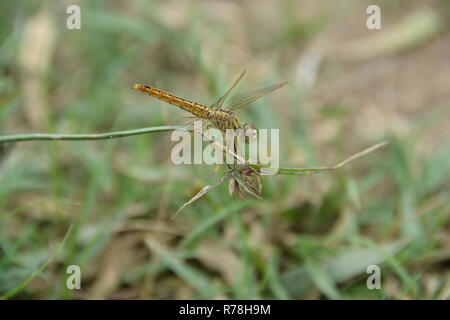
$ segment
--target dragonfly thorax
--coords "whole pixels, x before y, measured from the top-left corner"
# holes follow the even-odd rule
[[[239,119],[234,113],[233,111],[220,109],[219,110],[215,110],[212,112],[210,120],[214,121],[215,122],[215,126],[219,128],[221,130],[231,129],[235,130],[243,128],[242,127],[241,121]]]

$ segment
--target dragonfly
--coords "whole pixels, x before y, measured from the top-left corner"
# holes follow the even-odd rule
[[[245,133],[249,129],[253,129],[253,124],[246,122],[243,124],[234,111],[245,106],[267,94],[281,88],[288,83],[284,82],[256,90],[240,94],[233,97],[226,101],[230,93],[236,86],[246,73],[245,69],[222,97],[220,97],[216,102],[209,106],[182,98],[175,95],[164,90],[139,83],[135,85],[131,88],[140,91],[152,97],[168,103],[186,111],[190,113],[195,117],[211,122],[213,126],[223,131],[227,129],[234,129],[232,130],[243,129]]]
[[[249,142],[251,136],[256,137],[256,133],[253,124],[247,122],[243,123],[236,114],[235,111],[246,106],[265,95],[281,88],[287,84],[287,82],[283,82],[256,90],[239,94],[227,100],[230,93],[242,79],[246,72],[245,69],[226,92],[216,102],[209,106],[182,98],[163,90],[140,83],[134,84],[133,89],[140,91],[152,97],[168,103],[186,111],[192,114],[194,119],[202,119],[202,126],[208,121],[212,126],[226,133],[227,129],[237,130],[242,129],[245,135],[245,143]],[[231,174],[228,188],[231,196],[235,190],[242,199],[243,197],[239,186],[252,195],[258,198],[261,193],[262,186],[259,177],[260,173],[255,169],[246,164],[237,166],[231,166],[227,164],[228,169],[227,174]],[[234,149],[232,153],[239,153],[235,139]]]

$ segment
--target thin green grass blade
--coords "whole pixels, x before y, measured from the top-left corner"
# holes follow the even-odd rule
[[[48,134],[44,133],[24,134],[0,136],[0,143],[9,142],[32,141],[52,140],[53,141],[65,141],[102,140],[109,139],[126,137],[136,135],[159,132],[179,130],[193,130],[193,128],[188,126],[160,126],[158,127],[152,127],[142,128],[130,130],[110,132],[95,134]]]
[[[234,212],[239,211],[250,204],[247,202],[239,202],[227,207],[223,208],[217,213],[204,220],[194,228],[194,230],[186,237],[181,241],[180,247],[187,247],[191,245],[199,238],[203,235],[210,229],[218,223]]]
[[[68,238],[70,234],[72,229],[72,225],[71,225],[65,235],[63,239],[56,250],[55,250],[53,254],[49,256],[49,258],[44,262],[40,268],[33,273],[24,281],[18,286],[12,290],[0,297],[2,299],[8,299],[13,296],[15,295],[28,285],[32,280],[44,270],[53,259],[57,256],[64,246],[66,241]]]

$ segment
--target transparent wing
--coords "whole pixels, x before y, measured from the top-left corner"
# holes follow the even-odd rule
[[[216,101],[215,103],[210,106],[211,109],[216,110],[221,108],[224,102],[229,94],[232,90],[238,83],[243,77],[246,72],[246,70],[244,70],[237,79],[223,96]]]
[[[223,108],[223,109],[234,110],[238,109],[258,99],[263,96],[280,88],[286,85],[288,82],[284,82],[278,84],[267,87],[260,89],[244,93],[231,97],[227,102]]]
[[[166,132],[158,133],[155,137],[155,145],[154,147],[156,151],[154,156],[157,163],[165,162],[170,160],[171,152],[173,148],[178,142],[171,141],[172,131],[168,131]],[[186,117],[182,117],[173,122],[177,125],[184,126],[192,126],[194,119]]]
[[[207,125],[210,120],[208,119],[203,119],[197,116],[191,115],[187,116],[185,116],[180,119],[180,122],[183,122],[183,125],[188,126],[194,126],[194,122],[197,121],[201,121],[202,125],[203,126]]]

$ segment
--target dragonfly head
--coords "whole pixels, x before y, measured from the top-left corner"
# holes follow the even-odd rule
[[[254,125],[252,123],[246,122],[245,123],[243,127],[245,136],[245,142],[248,143],[251,141],[252,141],[256,140],[257,136],[257,132]]]

